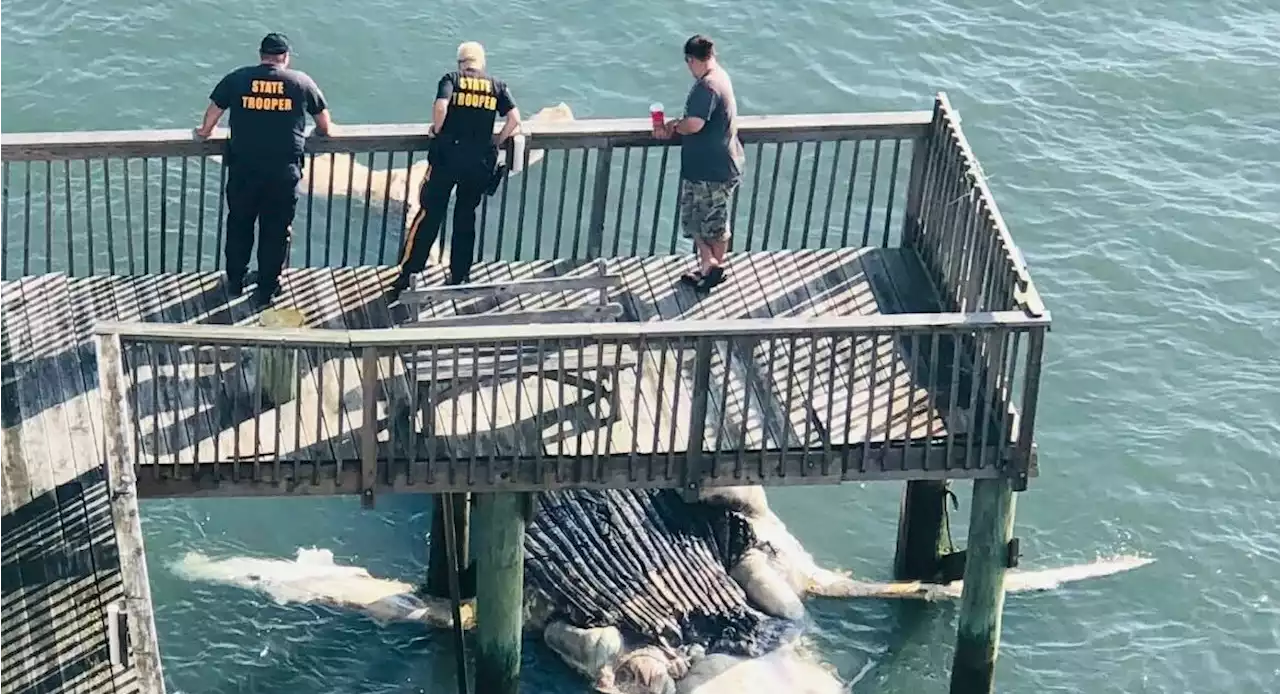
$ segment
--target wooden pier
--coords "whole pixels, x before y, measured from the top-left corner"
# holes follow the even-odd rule
[[[172,132],[17,135],[4,137],[4,691],[164,691],[136,509],[138,497],[358,494],[369,504],[388,492],[508,494],[571,487],[696,489],[716,485],[797,485],[879,480],[908,481],[908,498],[933,499],[904,505],[898,574],[932,571],[937,561],[937,486],[948,479],[992,480],[996,490],[1021,490],[1036,472],[1033,432],[1044,336],[1051,324],[944,95],[929,113],[744,118],[750,169],[734,203],[734,239],[727,282],[705,297],[676,282],[693,258],[675,231],[672,147],[648,140],[644,121],[573,122],[527,128],[524,169],[484,206],[474,283],[493,288],[389,305],[385,300],[411,199],[408,172],[425,148],[425,135],[402,125],[347,128],[341,137],[314,141],[290,262],[275,309],[297,309],[304,326],[266,328],[246,297],[228,297],[220,265],[222,185],[215,145]],[[992,600],[970,598],[961,625],[962,652],[983,654]],[[976,584],[999,593],[1005,565],[993,565],[1000,541],[981,538],[983,560],[967,562]],[[431,266],[418,286],[439,286],[443,270]],[[991,668],[957,665],[970,684]]]

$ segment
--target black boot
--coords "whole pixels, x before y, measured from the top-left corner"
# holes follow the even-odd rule
[[[234,299],[240,296],[243,292],[245,283],[245,279],[243,275],[236,275],[227,273],[226,288],[230,298]]]
[[[387,303],[394,303],[398,301],[401,293],[411,285],[411,275],[406,272],[402,272],[396,278],[386,293],[386,299]]]
[[[264,308],[271,305],[274,298],[282,293],[280,286],[277,284],[266,285],[260,284],[255,287],[252,298],[254,306],[258,308]]]

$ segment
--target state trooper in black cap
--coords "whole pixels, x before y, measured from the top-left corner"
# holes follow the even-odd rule
[[[230,135],[223,162],[228,168],[226,196],[228,209],[225,260],[228,289],[233,298],[243,292],[247,267],[254,244],[254,225],[258,223],[258,279],[253,298],[256,305],[265,307],[279,291],[279,277],[287,257],[292,224],[298,199],[297,185],[301,177],[304,160],[306,114],[313,116],[318,134],[329,135],[333,128],[324,95],[309,75],[289,68],[290,46],[284,34],[272,33],[263,38],[259,48],[260,62],[228,73],[214,88],[201,126],[195,130],[198,137],[208,138],[224,112],[230,110]]]

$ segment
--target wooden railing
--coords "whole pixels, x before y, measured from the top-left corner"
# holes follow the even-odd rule
[[[560,487],[683,487],[708,485],[837,483],[843,480],[974,478],[1024,473],[1031,460],[1011,454],[1030,447],[1031,426],[1019,418],[1018,410],[1034,412],[1034,388],[1021,387],[1023,402],[1004,401],[1016,381],[1039,380],[1038,370],[1011,358],[1024,336],[1042,336],[1049,322],[1017,311],[977,314],[902,314],[865,317],[383,329],[349,331],[154,324],[99,324],[101,387],[130,393],[128,414],[112,421],[130,422],[141,494],[270,494],[305,486],[315,493],[373,493],[374,489],[431,491],[524,490]],[[294,394],[283,407],[263,399],[261,386],[283,351],[292,354]],[[966,341],[988,343],[1004,355],[999,369],[986,373],[974,354],[954,347]],[[526,356],[498,378],[475,364],[518,349]],[[427,405],[415,384],[448,380],[454,392]],[[198,422],[215,417],[232,418],[235,424]],[[431,430],[433,444],[423,448],[422,430]],[[611,380],[599,376],[612,365],[620,370]]]
[[[218,157],[224,147],[225,132],[200,142],[189,131],[164,131],[8,134],[3,137],[4,278],[49,272],[135,274],[219,269],[222,262],[225,172]],[[655,254],[688,250],[675,224],[679,147],[650,138],[647,118],[525,124],[524,171],[510,178],[480,209],[478,258],[513,260]],[[732,205],[735,250],[896,244],[900,237],[911,159],[930,122],[929,112],[741,117],[740,135],[747,149],[749,169]],[[310,138],[290,261],[293,266],[382,265],[394,263],[416,198],[429,140],[422,125],[344,126],[335,138]]]

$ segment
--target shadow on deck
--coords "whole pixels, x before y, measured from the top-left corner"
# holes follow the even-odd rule
[[[977,454],[980,467],[997,462],[997,417],[975,438],[969,430],[986,409],[957,346],[971,351],[963,334],[892,334],[877,337],[739,338],[719,342],[711,358],[708,426],[700,441],[711,456],[712,478],[726,472],[742,483],[787,475],[788,464],[836,482],[843,479],[975,476],[968,460]],[[692,343],[644,342],[607,348],[635,350],[639,360],[610,387],[579,388],[526,371],[513,378],[476,377],[450,397],[424,408],[415,383],[429,379],[402,352],[382,355],[375,384],[380,487],[436,491],[437,473],[493,483],[605,482],[611,469],[636,485],[638,473],[655,486],[676,485],[692,438],[686,420],[695,384]],[[134,343],[125,353],[142,495],[353,493],[360,487],[360,436],[366,408],[358,353],[347,348],[297,349],[296,397],[277,406],[259,390],[264,348]],[[44,431],[53,464],[96,446],[94,418],[100,408],[91,331],[95,321],[251,325],[258,319],[246,296],[229,301],[220,272],[129,277],[44,275],[6,283],[6,416],[21,432]],[[897,249],[832,249],[734,254],[729,261],[730,280],[709,295],[700,295],[676,281],[691,261],[687,256],[612,259],[606,265],[624,281],[613,295],[631,322],[813,317],[938,312],[939,302],[914,251]],[[383,293],[395,268],[305,268],[287,270],[277,307],[298,308],[309,327],[345,330],[394,327],[410,319],[410,307],[386,304]],[[591,305],[595,292],[582,290],[509,298],[437,302],[422,309],[431,317]],[[586,262],[545,261],[481,263],[472,274],[477,281],[498,282],[590,273]],[[432,267],[422,281],[442,282],[442,270]],[[578,352],[606,348],[585,339]],[[21,444],[42,445],[24,434]]]
[[[123,601],[120,563],[109,506],[107,484],[100,468],[93,468],[51,489],[31,489],[37,495],[15,508],[8,507],[2,519],[4,552],[0,565],[3,599],[3,691],[15,694],[84,691],[137,692],[135,673],[131,668],[112,666],[109,648],[107,605]]]

